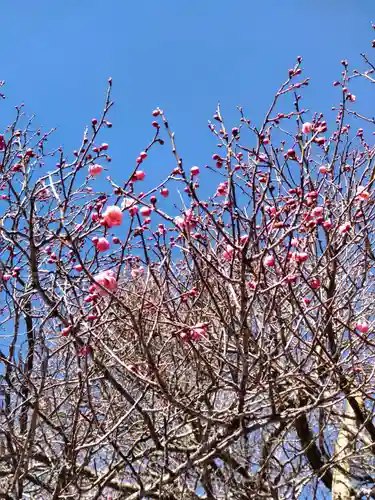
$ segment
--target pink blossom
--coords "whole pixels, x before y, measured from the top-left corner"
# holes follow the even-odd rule
[[[78,352],[78,356],[81,357],[85,357],[89,355],[91,351],[91,350],[90,346],[83,346]]]
[[[129,211],[130,216],[135,216],[138,212],[138,208],[135,201],[134,200],[129,198],[125,198],[122,203],[122,208]]]
[[[166,229],[164,225],[163,224],[159,224],[158,227],[158,231],[160,235],[162,235],[166,234]]]
[[[315,139],[315,143],[319,145],[323,145],[326,141],[326,138],[324,136],[320,136]]]
[[[332,228],[333,226],[332,222],[330,218],[329,218],[325,220],[323,224],[324,229],[328,230]]]
[[[200,170],[198,166],[193,166],[190,171],[192,176],[195,176],[199,174],[200,172]]]
[[[138,213],[138,209],[139,210],[137,205],[134,205],[129,208],[129,212],[130,216],[134,216]]]
[[[134,175],[133,178],[133,180],[138,181],[140,181],[144,180],[145,176],[145,172],[141,170],[137,170]]]
[[[199,340],[206,335],[206,330],[202,328],[194,328],[189,332],[192,340]]]
[[[167,198],[169,194],[169,190],[167,188],[163,188],[160,190],[160,194],[165,198]]]
[[[223,254],[224,259],[227,260],[231,260],[233,256],[234,252],[234,248],[230,245],[228,244],[226,247],[226,249]]]
[[[174,221],[177,226],[180,230],[181,230],[185,229],[190,234],[191,230],[195,228],[196,224],[195,220],[193,218],[193,213],[192,209],[187,209],[189,210],[186,210],[183,216],[179,216],[174,219]]]
[[[275,260],[274,256],[270,255],[270,256],[265,257],[264,261],[264,265],[268,267],[273,267],[275,264]]]
[[[105,270],[96,275],[94,278],[96,284],[96,291],[102,296],[108,295],[108,292],[102,289],[99,285],[100,285],[110,292],[116,291],[117,287],[117,282],[115,277],[115,273],[111,270]]]
[[[299,244],[299,240],[296,238],[292,238],[291,242],[291,246],[293,247],[297,247]]]
[[[320,206],[315,207],[312,211],[312,215],[316,217],[322,216],[324,212],[324,208]]]
[[[296,283],[296,282],[298,278],[298,276],[293,274],[288,274],[290,275],[287,275],[285,279],[287,283]]]
[[[196,340],[194,341],[200,340],[207,335],[208,327],[209,325],[206,323],[199,323],[189,329],[188,336],[191,340]],[[185,339],[187,340],[186,336]]]
[[[286,154],[287,156],[288,157],[292,159],[296,159],[296,153],[294,149],[288,149]]]
[[[252,290],[255,290],[257,286],[257,282],[253,281],[249,281],[251,282],[248,282],[247,286]]]
[[[318,192],[316,191],[311,191],[306,194],[307,198],[309,198],[313,199],[318,197]]]
[[[68,326],[62,329],[61,333],[64,337],[68,335],[71,331],[72,330],[72,326],[70,326],[72,325]]]
[[[329,168],[328,170],[327,166],[323,165],[319,167],[319,172],[324,175],[328,173],[329,172]]]
[[[366,189],[364,186],[359,186],[357,190],[356,199],[360,201],[366,201],[370,198],[370,194]]]
[[[93,164],[95,165],[90,165],[88,169],[89,174],[93,176],[97,176],[98,175],[103,171],[103,167],[102,166],[98,164]]]
[[[184,225],[184,218],[180,216],[177,216],[174,220],[175,224],[177,225],[179,229],[183,229]]]
[[[303,299],[302,299],[305,305],[307,306],[311,303],[311,299],[307,297],[303,297]]]
[[[311,280],[311,288],[315,289],[319,289],[321,285],[321,283],[320,279],[316,278]]]
[[[309,257],[307,253],[305,252],[297,252],[296,257],[295,255],[295,260],[298,262],[303,262],[307,261]]]
[[[363,321],[364,322],[358,322],[356,325],[356,329],[360,331],[362,333],[367,333],[369,329],[369,327],[367,323]]]
[[[5,149],[6,145],[5,141],[4,136],[0,134],[0,151],[3,151]]]
[[[338,231],[339,229],[340,234],[344,234],[348,232],[351,228],[351,224],[348,222],[346,222],[339,226]]]
[[[312,130],[312,124],[309,122],[305,122],[302,127],[302,132],[305,134],[310,134]]]
[[[127,209],[134,205],[136,203],[135,200],[134,200],[130,198],[125,198],[122,203],[122,209],[126,210]]]
[[[218,186],[215,196],[224,196],[228,194],[228,187],[227,183],[223,182],[225,183],[220,183]]]
[[[270,214],[268,215],[272,216],[276,215],[277,211],[277,208],[274,206],[269,206],[271,207],[266,207],[265,210]]]
[[[99,252],[103,252],[109,249],[110,248],[110,244],[106,238],[104,237],[100,237],[102,238],[99,238],[96,244],[96,247]]]
[[[131,275],[133,278],[137,278],[144,274],[144,268],[140,266],[139,267],[133,268],[131,271]]]
[[[150,207],[144,206],[140,209],[140,215],[141,213],[142,217],[149,217],[152,211]]]
[[[103,215],[104,221],[108,227],[118,226],[121,225],[122,221],[123,215],[120,208],[117,206],[109,206]]]

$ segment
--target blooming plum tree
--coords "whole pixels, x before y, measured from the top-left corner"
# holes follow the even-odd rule
[[[375,497],[374,326],[375,150],[370,138],[375,119],[355,110],[360,100],[351,92],[358,78],[373,83],[374,65],[362,54],[365,69],[352,71],[344,60],[341,79],[333,84],[342,92],[332,120],[303,108],[301,92],[310,80],[302,76],[302,58],[288,71],[262,123],[255,127],[240,107],[237,126],[227,127],[219,106],[208,126],[218,145],[207,168],[185,165],[163,109],[152,110],[152,140],[135,158],[124,178],[103,177],[104,165],[110,161],[108,139],[112,84],[111,78],[101,118],[93,118],[76,151],[70,154],[60,149],[48,151],[50,132],[35,131],[19,106],[14,120],[0,136],[1,240],[1,392],[4,399],[0,416],[0,491],[4,498],[67,499],[87,498],[232,499],[356,498]],[[170,142],[174,166],[159,183],[142,194],[140,186],[152,164],[153,149]],[[171,197],[181,187],[180,213],[168,211],[158,197]],[[200,183],[209,178],[210,194],[204,194]],[[353,129],[360,119],[363,128]]]

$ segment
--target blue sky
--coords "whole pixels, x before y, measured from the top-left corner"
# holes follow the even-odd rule
[[[176,134],[178,148],[187,166],[208,164],[215,149],[215,141],[207,129],[207,121],[211,117],[219,100],[229,127],[237,124],[238,116],[235,106],[242,105],[254,122],[259,123],[270,103],[273,94],[299,55],[303,56],[304,76],[311,76],[311,86],[304,91],[304,107],[327,112],[340,96],[331,83],[341,75],[341,58],[346,58],[355,65],[361,66],[360,50],[371,54],[371,41],[375,36],[370,24],[375,18],[375,6],[372,0],[351,1],[303,2],[296,0],[258,2],[247,0],[228,1],[220,0],[161,1],[91,0],[38,0],[33,2],[4,2],[2,6],[0,79],[6,79],[7,102],[1,105],[1,128],[6,126],[16,104],[25,103],[27,112],[37,114],[37,122],[44,128],[59,127],[54,139],[69,152],[78,147],[84,126],[101,111],[108,76],[114,77],[113,96],[116,102],[110,117],[115,126],[102,139],[110,143],[113,160],[110,167],[114,180],[121,182],[134,165],[134,159],[152,137],[151,112],[157,105],[164,109]],[[170,154],[155,152],[147,164],[148,183],[159,180],[174,166]],[[366,85],[356,105],[369,107],[371,86]]]

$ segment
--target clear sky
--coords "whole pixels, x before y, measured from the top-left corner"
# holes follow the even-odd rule
[[[6,79],[7,102],[0,106],[0,129],[6,125],[14,105],[25,102],[27,111],[37,115],[37,122],[46,129],[57,125],[56,141],[71,151],[78,146],[84,126],[101,110],[108,76],[113,76],[113,96],[116,102],[110,117],[115,126],[102,139],[110,143],[113,161],[110,167],[115,180],[122,182],[124,173],[133,168],[135,158],[152,137],[151,112],[157,105],[164,109],[176,134],[178,148],[187,166],[208,164],[216,144],[207,128],[207,121],[212,115],[219,99],[229,127],[236,125],[238,117],[236,107],[241,104],[256,124],[262,118],[278,85],[283,81],[298,55],[303,56],[304,76],[311,76],[311,86],[304,91],[304,106],[314,110],[327,111],[338,102],[339,92],[332,85],[342,70],[340,60],[345,57],[355,66],[363,66],[358,52],[365,51],[371,55],[371,41],[375,36],[370,23],[375,20],[375,4],[373,0],[328,0],[321,2],[294,0],[270,1],[235,0],[164,0],[157,2],[150,0],[40,0],[15,2],[9,0],[1,3],[1,36],[0,79]],[[158,180],[169,171],[174,162],[170,155],[155,153],[148,164],[148,181]],[[370,83],[358,97],[357,108],[369,112],[374,102]]]

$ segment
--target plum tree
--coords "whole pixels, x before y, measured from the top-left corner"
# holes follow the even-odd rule
[[[301,92],[310,80],[302,77],[302,58],[298,56],[260,125],[255,127],[240,107],[238,125],[228,128],[219,106],[208,126],[218,145],[207,168],[185,165],[163,109],[152,110],[153,137],[121,180],[103,176],[110,146],[100,138],[110,132],[111,78],[101,118],[93,118],[74,154],[48,150],[50,134],[35,129],[19,106],[14,120],[0,137],[0,175],[2,288],[1,319],[2,412],[0,418],[0,485],[2,498],[65,499],[74,498],[247,499],[330,498],[343,500],[375,496],[374,349],[375,150],[369,139],[375,119],[355,111],[356,96],[350,90],[358,78],[373,83],[374,65],[362,54],[365,69],[352,71],[344,60],[341,80],[333,83],[342,94],[332,122],[301,107]],[[176,164],[161,182],[142,194],[141,190],[154,149],[168,141]],[[183,193],[179,212],[170,213],[160,198],[172,197],[180,186]],[[201,195],[203,177],[212,188],[209,196]]]

